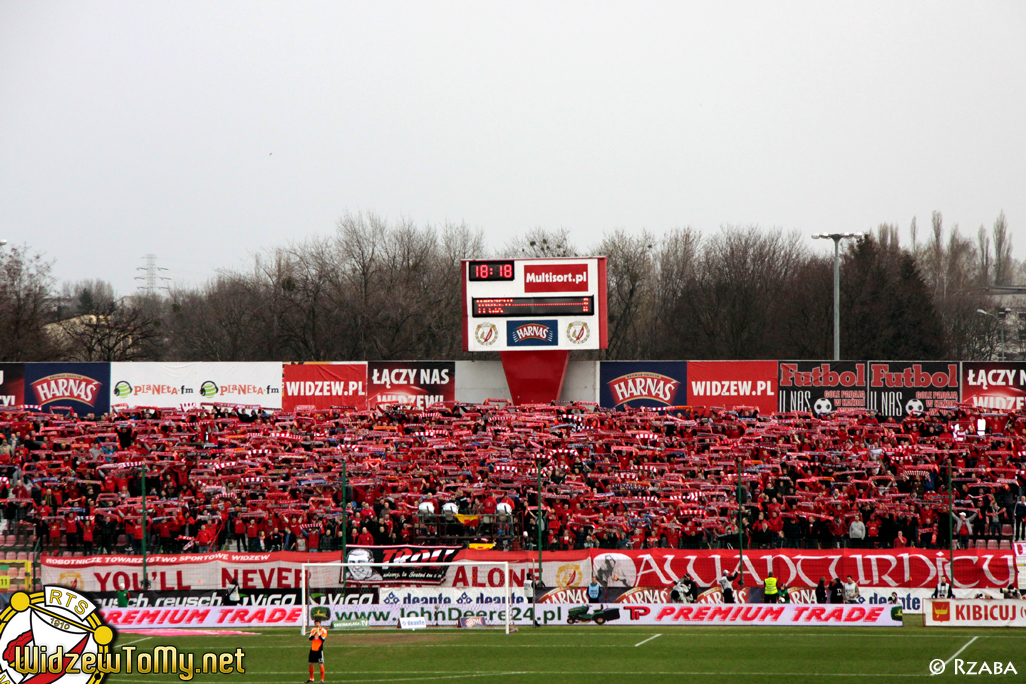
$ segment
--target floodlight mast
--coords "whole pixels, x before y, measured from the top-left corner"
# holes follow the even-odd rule
[[[834,332],[833,336],[834,342],[834,361],[840,361],[840,322],[839,299],[839,244],[841,240],[850,239],[855,239],[866,236],[865,234],[849,233],[823,233],[811,235],[813,239],[832,239],[834,243]]]

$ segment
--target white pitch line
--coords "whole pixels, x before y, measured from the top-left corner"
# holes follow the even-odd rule
[[[153,638],[154,637],[142,637],[144,638],[137,639],[123,644],[121,643],[115,643],[115,647],[119,648],[123,648],[125,646],[137,643]]]
[[[644,644],[649,642],[661,636],[661,634],[655,634],[655,635],[648,638],[636,644],[635,643],[635,647],[639,647]]]
[[[961,648],[944,662],[945,668],[955,658],[963,652],[973,643],[980,637],[976,636],[971,639]],[[935,676],[936,672],[932,674]]]

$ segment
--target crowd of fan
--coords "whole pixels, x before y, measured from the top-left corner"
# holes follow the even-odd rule
[[[986,413],[964,406],[911,415],[899,423],[862,410],[817,417],[804,413],[760,415],[753,409],[608,410],[585,404],[517,407],[498,402],[480,405],[444,404],[422,411],[401,408],[301,410],[291,413],[209,404],[189,410],[127,409],[95,419],[25,410],[0,412],[0,494],[6,539],[38,544],[45,553],[96,553],[237,550],[336,550],[347,544],[435,543],[445,538],[496,542],[500,548],[532,548],[540,530],[544,548],[714,548],[738,545],[740,520],[746,548],[947,547],[950,528],[961,546],[1006,546],[1014,534],[1021,539],[1026,508],[1026,413]],[[539,468],[544,514],[539,522],[537,499]]]

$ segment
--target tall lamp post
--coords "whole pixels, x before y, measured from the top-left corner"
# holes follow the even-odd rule
[[[840,321],[839,298],[839,243],[843,240],[863,237],[863,234],[849,233],[812,234],[812,239],[831,239],[834,243],[834,331],[833,339],[834,341],[834,361],[840,361]]]

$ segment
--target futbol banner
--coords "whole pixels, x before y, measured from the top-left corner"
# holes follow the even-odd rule
[[[869,362],[868,367],[867,409],[876,411],[883,416],[902,420],[911,412],[928,410],[934,408],[955,408],[959,400],[960,375],[958,362]]]
[[[424,409],[434,403],[455,401],[455,362],[447,361],[418,361],[390,362],[368,362],[368,372],[369,380],[367,402],[368,408],[374,408],[382,404],[396,404]]]
[[[25,404],[25,363],[0,363],[0,407],[11,407]]]
[[[687,366],[687,404],[693,406],[719,406],[730,408],[737,406],[756,407],[763,415],[777,411],[777,375],[778,365],[776,361],[688,361]]]
[[[964,600],[928,599],[924,613],[924,626],[959,627],[1026,627],[1026,600]]]
[[[108,412],[110,405],[110,363],[26,363],[24,367],[24,404],[38,405],[51,412],[56,408],[69,409],[77,415],[100,415]]]
[[[110,364],[110,403],[138,407],[178,408],[183,406],[197,406],[202,403],[222,403],[280,409],[282,405],[282,364],[278,362],[206,362],[184,363],[131,362]]]
[[[679,361],[653,362],[601,361],[599,365],[599,402],[601,406],[613,408],[628,407],[660,407],[678,405],[687,401],[688,362]]]
[[[368,364],[364,362],[352,362],[348,363],[307,363],[285,364],[283,368],[284,393],[282,401],[282,408],[287,411],[294,411],[297,406],[311,406],[318,409],[327,409],[333,406],[348,406],[361,410],[367,408],[367,394]]]
[[[778,365],[779,380],[778,385],[779,400],[778,410],[783,412],[798,411],[809,412],[818,415],[845,408],[866,409],[867,367],[866,362],[838,361],[781,361]]]
[[[962,401],[981,408],[1006,410],[1023,410],[1026,406],[1026,362],[962,362],[961,389]]]

